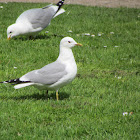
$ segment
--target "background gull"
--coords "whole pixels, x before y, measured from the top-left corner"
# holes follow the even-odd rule
[[[56,5],[49,5],[45,7],[41,8],[37,8],[28,10],[24,12],[17,18],[16,23],[15,23],[11,25],[7,28],[7,39],[11,40],[10,39],[16,36],[23,35],[33,35],[41,31],[49,25],[51,21],[51,19],[59,15],[60,14],[64,13],[65,11],[64,9],[60,9],[64,2],[64,0],[60,0]]]
[[[73,38],[69,37],[66,37],[62,39],[60,43],[60,50],[59,55],[56,61],[47,65],[40,69],[34,70],[28,73],[17,79],[14,79],[7,81],[0,82],[1,83],[12,83],[17,84],[13,87],[16,89],[22,88],[28,86],[34,86],[40,89],[47,90],[48,93],[48,90],[55,90],[56,92],[56,97],[58,101],[58,92],[59,88],[60,88],[71,82],[75,77],[77,73],[77,66],[71,49],[75,46],[81,46],[81,44],[77,43]]]

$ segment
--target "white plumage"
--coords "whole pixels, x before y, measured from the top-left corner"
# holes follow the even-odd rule
[[[61,7],[63,4],[64,0],[60,0],[57,4],[58,5],[49,5],[43,8],[37,8],[28,10],[24,12],[19,16],[14,24],[10,25],[7,29],[7,39],[11,40],[10,39],[16,36],[22,35],[26,35],[30,36],[31,35],[35,35],[39,32],[41,31],[48,26],[53,18],[65,12],[65,10],[63,9],[61,9]]]
[[[59,55],[56,61],[47,65],[40,69],[34,70],[28,73],[17,79],[13,80],[5,81],[1,83],[7,82],[8,83],[13,83],[18,84],[13,87],[16,89],[22,88],[28,86],[34,86],[40,89],[47,90],[54,90],[56,91],[57,101],[58,99],[58,89],[66,85],[72,81],[75,77],[77,73],[77,66],[72,52],[72,48],[75,46],[81,46],[81,44],[77,43],[73,38],[69,37],[66,37],[62,39],[60,43],[60,50]]]

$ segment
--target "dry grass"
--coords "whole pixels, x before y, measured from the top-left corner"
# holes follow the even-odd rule
[[[111,7],[123,7],[136,8],[140,8],[140,1],[138,0],[97,0],[99,1],[95,0],[66,0],[65,3],[66,4],[80,4],[90,6],[96,6]],[[52,3],[56,3],[60,0],[0,0],[0,2],[35,2],[39,3],[42,2],[47,3],[45,2]]]

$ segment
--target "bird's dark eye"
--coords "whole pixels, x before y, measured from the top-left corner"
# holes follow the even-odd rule
[[[71,43],[71,41],[68,41],[68,43]]]
[[[12,31],[9,32],[12,33]]]

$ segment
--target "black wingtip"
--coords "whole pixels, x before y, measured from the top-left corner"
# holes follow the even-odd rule
[[[0,82],[1,83],[19,83],[20,81],[18,77],[17,79],[13,79],[5,81]]]
[[[20,79],[18,77],[17,79],[13,79],[6,81],[4,81],[0,82],[1,83],[10,83],[14,84],[27,83],[31,81],[20,81]]]
[[[64,2],[64,0],[61,0],[55,5],[59,6],[58,11],[60,9]]]

